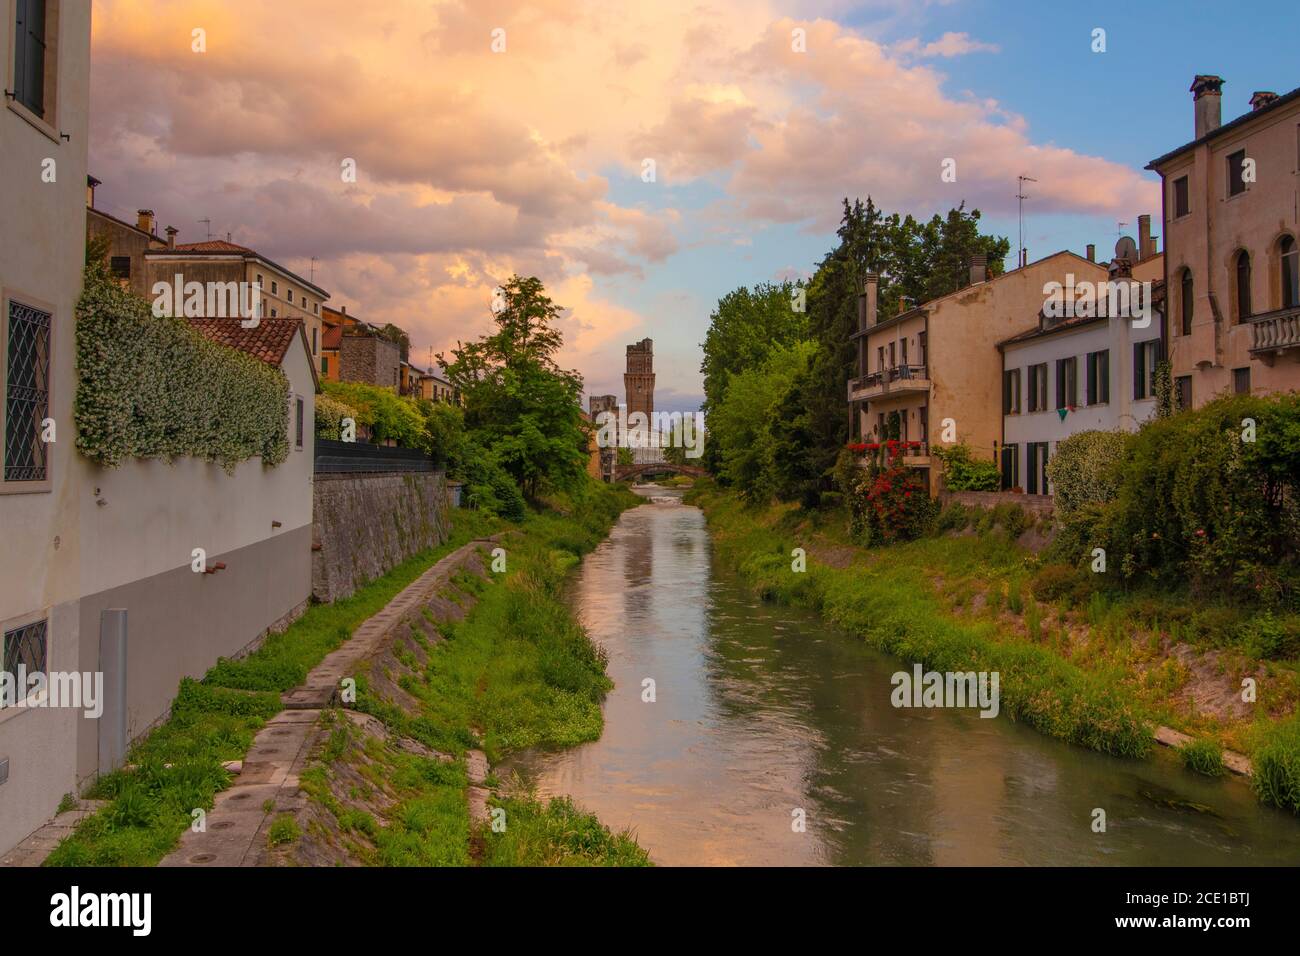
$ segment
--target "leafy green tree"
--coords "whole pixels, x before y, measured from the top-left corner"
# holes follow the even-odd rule
[[[534,277],[525,278],[515,275],[502,287],[501,308],[494,312],[495,332],[470,343],[459,343],[451,352],[452,360],[439,353],[438,360],[464,401],[464,424],[476,441],[486,448],[526,494],[535,497],[544,481],[558,487],[569,487],[586,472],[585,431],[580,413],[581,376],[577,372],[562,370],[553,359],[562,344],[562,335],[554,326],[562,310],[545,293],[542,282]]]

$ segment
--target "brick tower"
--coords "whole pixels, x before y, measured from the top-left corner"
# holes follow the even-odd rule
[[[634,412],[643,412],[647,417],[647,423],[653,428],[655,375],[653,361],[653,341],[647,338],[626,347],[626,372],[624,378],[627,413],[630,421]],[[634,460],[638,462],[659,461],[661,454],[659,447],[633,449]],[[657,434],[650,439],[657,445]]]

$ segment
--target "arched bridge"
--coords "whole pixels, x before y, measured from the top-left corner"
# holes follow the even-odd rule
[[[694,478],[704,478],[708,473],[702,468],[665,462],[653,462],[618,466],[615,472],[615,480],[622,482],[655,475],[676,474]]]

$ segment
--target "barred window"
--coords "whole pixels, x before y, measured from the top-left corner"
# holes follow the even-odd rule
[[[47,476],[47,449],[42,437],[42,423],[48,415],[49,400],[51,315],[11,299],[9,304],[5,386],[5,449],[3,477],[5,481],[44,481]]]
[[[38,673],[46,673],[48,664],[47,620],[41,620],[4,632],[2,653],[3,659],[3,671],[12,675],[18,675],[20,666],[28,676]],[[22,687],[20,693],[26,690]],[[0,700],[0,707],[4,702]]]

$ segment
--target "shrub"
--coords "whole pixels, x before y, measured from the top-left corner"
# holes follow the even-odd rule
[[[374,442],[379,443],[391,440],[404,448],[423,448],[427,447],[425,420],[414,400],[399,396],[395,389],[354,382],[325,382],[320,383],[325,396],[348,405],[354,409],[357,423],[368,427]]]
[[[1300,715],[1295,715],[1269,729],[1263,743],[1254,753],[1252,786],[1261,801],[1300,814]]]
[[[1222,749],[1214,742],[1205,738],[1189,742],[1178,751],[1184,767],[1194,772],[1213,777],[1221,776],[1226,773],[1222,757]]]
[[[1091,430],[1077,433],[1062,440],[1047,465],[1047,474],[1053,489],[1056,508],[1064,515],[1068,515],[1087,505],[1104,504],[1113,500],[1117,495],[1125,454],[1132,436],[1124,432]]]
[[[937,506],[929,497],[928,488],[916,472],[902,464],[900,451],[895,445],[888,453],[888,464],[877,463],[862,471],[850,501],[850,531],[868,544],[886,544],[915,539],[928,531],[934,520]]]
[[[316,396],[315,407],[315,436],[321,439],[338,441],[342,439],[343,419],[350,418],[356,423],[357,411],[349,405],[325,394]]]
[[[1001,486],[1001,476],[997,465],[994,461],[975,460],[969,447],[962,442],[953,446],[943,447],[936,446],[932,450],[934,455],[944,463],[944,484],[950,491],[998,491]]]
[[[1031,590],[1037,600],[1047,602],[1065,599],[1073,603],[1077,603],[1084,599],[1090,590],[1087,580],[1077,568],[1063,564],[1046,564],[1036,573],[1031,583]]]
[[[210,341],[180,317],[154,317],[149,301],[123,288],[111,277],[103,260],[92,258],[85,269],[83,290],[76,309],[76,390],[74,404],[77,449],[90,460],[112,467],[130,458],[167,460],[189,456],[217,462],[230,473],[241,462],[260,455],[264,466],[278,466],[288,455],[288,380],[282,371],[244,353]]]
[[[943,507],[935,523],[935,530],[940,533],[964,530],[971,523],[971,509],[959,502],[953,501]]]

